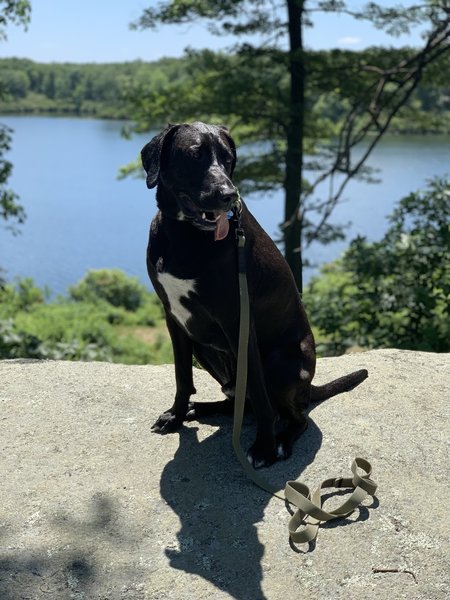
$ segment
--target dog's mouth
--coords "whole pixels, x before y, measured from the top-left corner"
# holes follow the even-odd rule
[[[219,241],[223,239],[228,235],[229,229],[229,211],[216,210],[208,211],[203,210],[195,205],[192,201],[184,199],[183,206],[182,215],[179,216],[180,220],[190,220],[194,226],[201,230],[205,231],[214,232],[214,237],[215,241]]]
[[[214,231],[214,237],[215,241],[219,241],[223,239],[228,235],[229,229],[229,221],[227,212],[219,211],[202,211],[199,216],[192,222],[197,228],[208,231]]]

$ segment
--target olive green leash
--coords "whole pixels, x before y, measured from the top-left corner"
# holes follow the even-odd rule
[[[287,481],[284,491],[277,489],[260,476],[250,464],[240,444],[240,438],[245,404],[247,383],[248,345],[250,325],[250,307],[246,271],[245,246],[245,234],[240,225],[241,206],[238,199],[236,233],[238,252],[238,268],[240,303],[240,318],[233,432],[232,440],[235,452],[245,472],[254,483],[264,490],[282,500],[294,505],[297,509],[290,520],[288,528],[290,539],[297,543],[309,542],[316,538],[320,524],[338,518],[346,517],[355,510],[368,495],[374,496],[378,485],[370,478],[372,469],[370,463],[362,458],[355,458],[351,466],[353,476],[346,478],[332,478],[325,480],[312,494],[306,485],[298,481]],[[342,505],[330,512],[322,509],[321,489],[332,488],[353,488],[353,492]],[[358,473],[358,468],[364,472],[364,476]]]

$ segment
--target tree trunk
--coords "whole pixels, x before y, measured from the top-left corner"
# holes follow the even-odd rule
[[[285,257],[293,273],[299,292],[302,293],[303,286],[302,271],[303,265],[301,245],[302,241],[302,223],[303,219],[301,203],[303,156],[304,89],[305,83],[305,76],[302,33],[302,16],[304,8],[304,0],[287,0],[289,38],[290,44],[289,55],[290,91],[290,113],[287,134],[286,166],[285,179],[285,220],[284,239]]]

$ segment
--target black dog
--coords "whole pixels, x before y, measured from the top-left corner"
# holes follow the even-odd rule
[[[142,161],[147,174],[147,187],[152,188],[158,185],[156,198],[159,210],[151,225],[147,259],[149,276],[164,306],[175,358],[176,394],[173,406],[159,417],[153,427],[156,432],[165,433],[176,430],[188,416],[196,416],[232,410],[236,367],[240,310],[235,235],[236,221],[227,215],[239,197],[231,179],[236,161],[235,144],[225,128],[197,122],[192,124],[170,125],[148,143],[142,150]],[[303,412],[312,400],[321,400],[353,388],[367,377],[367,370],[358,371],[320,387],[310,385],[315,372],[315,343],[291,271],[278,249],[242,202],[241,223],[246,235],[246,255],[252,320],[248,352],[248,382],[247,395],[257,421],[257,439],[247,454],[254,467],[266,466],[281,458],[290,456],[294,442],[307,426]],[[192,356],[220,383],[228,400],[209,403],[189,403],[190,396],[195,393],[192,372]],[[275,423],[280,418],[284,424],[275,431]]]

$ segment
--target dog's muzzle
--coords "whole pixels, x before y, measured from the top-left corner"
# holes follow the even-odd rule
[[[178,220],[189,220],[197,228],[204,231],[214,232],[214,237],[215,241],[219,241],[223,239],[228,235],[229,229],[229,220],[233,215],[238,202],[240,206],[239,193],[236,188],[236,192],[221,196],[219,202],[216,200],[215,205],[220,204],[223,208],[206,209],[198,205],[185,194],[180,194],[179,198],[179,202],[181,210],[178,215]]]

